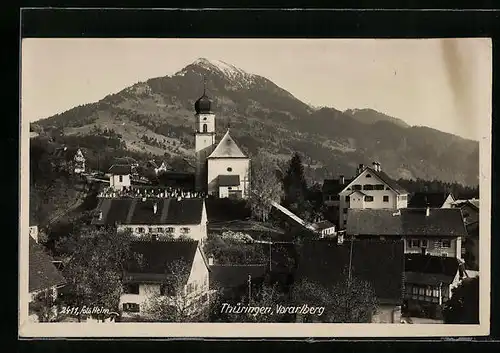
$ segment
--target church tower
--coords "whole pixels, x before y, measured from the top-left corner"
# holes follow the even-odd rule
[[[206,191],[207,187],[207,157],[211,154],[215,147],[215,115],[211,109],[211,101],[206,94],[206,89],[205,86],[203,94],[195,103],[195,147],[196,165],[195,186],[197,191]]]

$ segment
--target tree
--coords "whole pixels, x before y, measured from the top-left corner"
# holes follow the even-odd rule
[[[146,303],[145,308],[146,315],[149,320],[156,322],[188,322],[205,321],[208,317],[210,308],[210,304],[203,301],[201,296],[189,292],[186,285],[190,272],[190,268],[184,260],[177,260],[170,263],[167,267],[168,276],[162,284],[160,291],[153,293]]]
[[[68,283],[69,293],[64,299],[65,304],[82,308],[83,306],[100,307],[113,311],[117,311],[122,290],[122,276],[126,263],[132,259],[132,255],[130,251],[130,243],[132,239],[130,232],[117,232],[114,228],[96,229],[83,228],[81,232],[69,238],[59,241],[58,248],[73,251],[64,267],[63,273]]]
[[[479,277],[477,277],[464,279],[461,284],[452,290],[452,297],[445,303],[443,313],[445,323],[450,324],[479,324]]]
[[[37,316],[39,322],[55,322],[60,321],[61,317],[59,308],[58,307],[59,302],[52,289],[46,289],[35,295],[32,302],[29,303],[29,311]]]
[[[248,203],[254,217],[264,222],[267,221],[272,208],[271,201],[280,202],[284,195],[283,188],[281,183],[277,176],[277,167],[275,161],[263,153],[258,153],[256,158],[252,160],[251,177],[251,192],[248,199]]]
[[[296,152],[291,159],[289,163],[288,168],[284,176],[283,181],[284,190],[285,196],[285,204],[288,205],[297,204],[305,201],[307,192],[307,185],[304,174],[304,169],[300,155]]]
[[[314,306],[326,308],[321,316],[309,317],[304,317],[305,321],[313,319],[323,322],[340,323],[367,323],[371,321],[372,316],[375,312],[377,307],[376,297],[373,289],[370,283],[353,277],[350,280],[346,275],[346,279],[331,286],[325,286],[318,283],[306,280],[302,280],[294,284],[292,288],[292,299],[295,305],[299,306],[305,304],[314,303]]]

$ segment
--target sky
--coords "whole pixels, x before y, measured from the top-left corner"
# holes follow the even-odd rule
[[[30,122],[57,114],[79,105],[94,102],[133,84],[151,78],[174,74],[200,57],[224,61],[248,72],[266,77],[304,102],[316,106],[327,106],[342,110],[354,108],[371,108],[403,120],[409,124],[427,126],[467,138],[479,140],[484,133],[480,127],[491,118],[492,45],[490,39],[224,39],[24,39],[22,43],[21,76],[21,120]]]

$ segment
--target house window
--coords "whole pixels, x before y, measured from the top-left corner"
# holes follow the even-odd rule
[[[435,297],[439,297],[439,289],[433,289],[432,292],[432,296]]]
[[[347,220],[344,220],[343,223],[345,226],[347,224]]]
[[[125,294],[139,294],[139,285],[137,284],[126,284],[125,286],[124,284],[123,290]]]
[[[146,230],[142,227],[138,227],[138,232],[140,233],[144,233],[145,231]]]
[[[412,293],[414,294],[418,294],[418,292],[419,288],[417,286],[413,286],[412,289]]]
[[[228,190],[232,190],[232,186],[231,188],[229,185]]]
[[[229,166],[227,169],[228,172],[231,172],[232,170],[231,166],[230,168]]]
[[[406,201],[407,200],[407,196],[406,195],[402,195],[401,197],[400,195],[400,200],[402,201]]]
[[[203,124],[203,132],[206,133],[208,131],[207,126],[207,124]]]
[[[370,174],[366,174],[366,178],[371,178],[371,175]]]
[[[367,184],[363,186],[363,190],[373,190],[373,185]]]
[[[365,196],[365,201],[368,202],[372,202],[374,200],[373,196]]]
[[[445,248],[450,248],[451,246],[451,241],[449,240],[442,240],[442,247]]]
[[[160,233],[162,232],[162,227],[157,227],[157,232]]]
[[[378,184],[374,185],[374,190],[384,190],[384,185],[382,184]]]
[[[153,227],[148,227],[148,231],[149,233],[153,233]]]
[[[385,195],[384,197],[383,195],[383,202],[389,202],[389,196]]]
[[[343,213],[346,214],[347,214],[348,210],[348,208],[343,208]]]
[[[419,247],[419,240],[417,239],[411,239],[410,247]]]
[[[188,234],[190,232],[190,228],[188,227],[183,227],[182,229],[181,227],[181,232],[184,234]]]
[[[121,175],[119,175],[119,182],[123,182],[123,176]]]
[[[152,241],[156,241],[157,239],[157,235],[155,234],[153,234],[151,238]]]
[[[168,227],[164,230],[168,233],[173,233],[174,232],[174,228],[172,227]]]
[[[135,303],[124,303],[123,306],[123,311],[128,312],[138,312],[140,311],[140,307],[139,304]]]
[[[345,199],[346,202],[350,202],[350,196],[346,196]]]
[[[162,284],[160,287],[160,295],[165,296],[174,296],[175,294],[175,287],[170,284]]]
[[[352,186],[353,190],[361,190],[362,188],[362,186],[358,184]]]
[[[423,295],[421,296],[425,295],[425,288],[421,287],[420,289],[419,287],[419,295]]]
[[[447,253],[442,253],[441,256],[444,257],[448,257]]]
[[[427,240],[423,239],[425,240],[421,240],[420,247],[426,248],[428,247],[428,243]]]

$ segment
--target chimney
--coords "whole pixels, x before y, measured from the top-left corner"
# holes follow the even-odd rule
[[[359,174],[363,171],[364,167],[364,164],[359,164],[358,169],[357,175],[358,174]]]
[[[380,172],[381,170],[381,164],[378,162],[376,162],[377,166],[377,171]]]
[[[157,212],[157,206],[158,208],[156,201],[153,206],[153,211],[155,215]]]
[[[98,215],[100,221],[101,220],[103,219],[103,213],[101,209],[99,212],[99,217]]]
[[[374,161],[372,164],[374,170],[377,171],[378,171],[378,167],[377,162]]]
[[[209,266],[214,265],[214,260],[213,256],[210,256],[208,259],[208,264],[211,265]]]
[[[344,175],[340,175],[339,178],[340,183],[342,186],[345,182],[345,180]]]
[[[429,217],[430,213],[430,208],[428,205],[426,208],[426,217]]]

